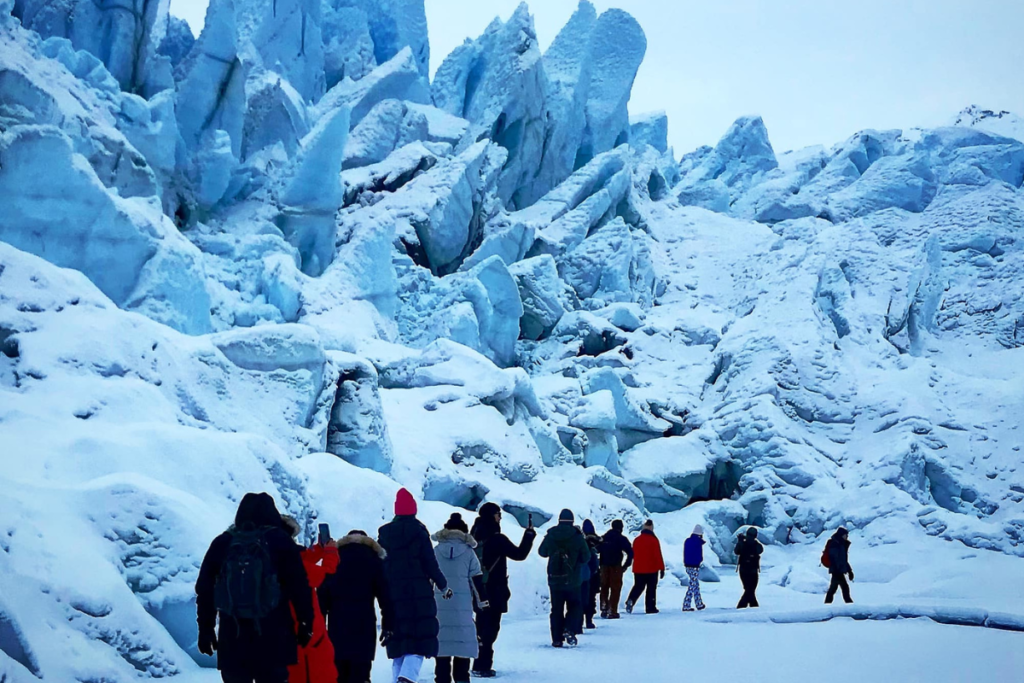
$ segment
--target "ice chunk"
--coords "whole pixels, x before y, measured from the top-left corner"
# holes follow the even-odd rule
[[[555,261],[551,256],[545,255],[515,263],[509,270],[516,279],[524,311],[520,324],[521,336],[526,339],[540,339],[546,337],[554,328],[566,311],[566,298],[565,285],[559,278]]]
[[[429,140],[429,124],[426,117],[422,112],[410,109],[406,103],[398,100],[384,100],[375,106],[359,124],[351,131],[345,150],[344,168],[348,169],[379,163],[395,150],[416,141]]]
[[[683,174],[677,196],[683,205],[695,205],[721,212],[727,211],[732,202],[754,185],[762,180],[765,174],[778,167],[778,162],[768,137],[767,131],[760,117],[743,117],[735,121],[713,150],[705,151],[700,157],[693,160],[693,167]]]
[[[301,142],[299,151],[290,170],[286,175],[280,197],[283,207],[278,222],[287,239],[299,252],[302,273],[313,276],[321,275],[335,257],[335,237],[337,229],[335,213],[343,203],[341,176],[343,152],[349,129],[349,109],[342,106],[325,114]]]
[[[646,53],[647,43],[645,34],[637,21],[622,9],[609,9],[599,16],[591,35],[587,55],[591,76],[586,108],[586,127],[574,168],[580,168],[595,156],[627,142],[629,137],[629,119],[627,107],[635,77]]]
[[[590,39],[598,15],[591,2],[584,0],[579,5],[567,24],[562,29],[543,56],[543,65],[547,80],[547,90],[545,94],[545,110],[546,142],[542,158],[534,176],[520,190],[523,204],[529,206],[564,180],[575,170],[576,155],[582,141],[586,122],[586,106],[590,85],[591,62],[588,58]]]
[[[122,199],[107,192],[83,157],[73,154],[70,140],[54,127],[16,126],[0,137],[0,194],[8,198],[0,220],[0,239],[31,253],[44,255],[53,263],[82,271],[117,304],[140,309],[183,331],[195,334],[210,330],[209,299],[197,250],[182,237],[158,208],[141,200]]]
[[[175,16],[169,16],[165,34],[159,44],[158,53],[168,58],[172,67],[176,67],[186,56],[190,52],[196,41],[188,22]]]
[[[486,141],[481,141],[458,156],[438,166],[403,189],[403,197],[411,195],[419,205],[416,216],[412,220],[432,271],[438,274],[446,274],[458,270],[474,244],[483,221],[495,208],[488,206],[487,190],[491,188],[505,158],[503,151]]]
[[[77,50],[85,50],[103,59],[107,68],[125,91],[142,91],[150,75],[154,62],[159,59],[158,50],[167,29],[169,1],[149,2],[142,0],[132,0],[127,7],[101,5],[85,0],[75,0],[57,4],[34,0],[18,0],[21,24],[45,37],[69,38]]]
[[[325,43],[339,42],[335,31],[343,31],[347,28],[353,27],[361,33],[366,30],[373,59],[380,64],[387,62],[407,47],[415,59],[415,63],[424,80],[429,76],[430,53],[424,0],[326,0],[324,4],[325,19],[334,16],[330,23],[334,31],[324,31]],[[345,74],[356,80],[361,76]],[[359,15],[353,14],[354,9]]]
[[[300,141],[308,132],[302,96],[285,80],[273,72],[266,72],[260,77],[251,78],[247,84],[247,107],[243,125],[240,161],[245,161],[260,151],[279,143],[283,146],[288,158],[296,153]]]
[[[587,356],[597,356],[625,344],[627,339],[620,331],[603,319],[587,311],[573,311],[565,314],[552,331],[551,336],[558,339],[563,343],[567,343],[570,339],[575,341],[578,346],[578,353]]]
[[[508,150],[507,159],[498,182],[498,194],[506,206],[513,208],[525,207],[527,200],[518,193],[525,181],[534,175],[542,157],[545,139],[543,106],[546,83],[532,17],[523,2],[505,24],[496,19],[480,38],[459,48],[448,57],[435,74],[432,93],[435,105],[448,113],[465,118],[471,123],[466,140],[473,141],[487,138]]]
[[[390,473],[393,461],[392,448],[380,396],[377,371],[371,363],[359,357],[338,352],[330,352],[329,357],[331,366],[337,369],[339,376],[328,428],[326,450],[357,466],[386,474]]]
[[[630,300],[632,291],[630,278],[633,255],[633,237],[629,229],[621,219],[616,219],[595,232],[574,250],[558,259],[558,270],[562,278],[571,285],[580,299],[598,298],[613,301]]]
[[[585,430],[600,430],[611,431],[615,429],[617,422],[614,396],[610,390],[601,390],[581,398],[580,402],[570,415],[570,425]]]
[[[196,178],[194,185],[194,196],[200,207],[208,211],[219,202],[227,190],[230,183],[232,173],[237,165],[237,160],[232,151],[232,142],[228,132],[221,130],[210,131],[205,139],[205,143],[195,157],[193,167]]]
[[[410,102],[406,102],[409,111],[421,114],[426,118],[428,129],[428,139],[433,142],[443,142],[455,145],[463,138],[468,128],[469,124],[465,119],[452,115],[434,106]]]
[[[643,493],[636,486],[618,476],[613,474],[605,468],[599,467],[588,468],[588,483],[591,487],[630,502],[640,511],[646,510]]]
[[[405,48],[358,81],[345,80],[340,82],[331,89],[316,106],[312,113],[312,118],[318,118],[339,107],[346,106],[351,109],[350,126],[355,127],[378,104],[389,99],[407,100],[420,103],[429,103],[429,95],[422,84],[421,76],[412,52],[409,48]]]
[[[218,129],[226,131],[232,143],[232,151],[237,158],[241,153],[241,141],[246,105],[245,82],[247,71],[238,57],[236,19],[233,4],[228,0],[216,0],[208,8],[204,28],[191,52],[177,67],[180,75],[176,110],[180,132],[188,149],[196,149],[207,132]]]
[[[635,116],[630,118],[630,144],[637,148],[647,144],[659,152],[664,153],[668,151],[668,116],[662,111]]]
[[[620,376],[611,368],[599,368],[586,373],[580,380],[585,396],[604,390],[610,391],[614,398],[617,429],[627,442],[663,434],[671,425],[666,421],[653,415],[647,406],[631,396]]]
[[[641,307],[636,304],[630,303],[615,303],[596,311],[596,315],[604,318],[617,328],[627,332],[634,332],[643,326],[646,315]]]
[[[331,89],[346,79],[356,81],[361,79],[372,71],[377,65],[367,12],[357,7],[346,6],[341,2],[336,3],[327,1],[322,3],[323,14],[321,31],[324,44],[325,76],[327,90]]]

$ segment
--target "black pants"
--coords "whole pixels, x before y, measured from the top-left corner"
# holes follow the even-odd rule
[[[338,683],[369,683],[372,667],[372,661],[354,660],[336,660],[336,665],[338,672]]]
[[[743,594],[738,605],[739,609],[750,607],[759,607],[756,595],[756,591],[759,580],[759,572],[758,567],[754,566],[749,567],[740,565],[739,574],[744,590]]]
[[[435,683],[457,683],[468,683],[470,680],[470,659],[458,657],[438,657],[435,661]]]
[[[500,632],[502,615],[500,611],[491,609],[476,612],[476,624],[479,647],[478,657],[473,664],[473,670],[477,672],[485,672],[493,669],[494,657],[494,645]]]
[[[647,574],[634,574],[634,585],[628,597],[627,602],[635,605],[640,598],[641,594],[646,593],[645,602],[645,610],[648,614],[657,610],[657,589],[659,576],[656,572]]]
[[[582,588],[583,612],[586,619],[587,623],[592,623],[597,611],[597,597],[600,591],[600,582],[599,575],[592,575],[590,579],[584,581]]]
[[[825,598],[825,604],[832,604],[837,589],[841,589],[844,600],[847,604],[853,602],[850,591],[850,588],[845,575],[837,573],[833,573],[831,577],[831,583]]]
[[[551,587],[551,605],[550,626],[553,643],[562,643],[567,632],[577,636],[581,631],[582,621],[582,607],[581,592],[579,587],[569,588],[559,588]]]
[[[248,674],[231,673],[226,671],[221,672],[222,679],[224,683],[288,683],[289,677],[287,668],[281,668],[268,671],[264,671],[254,675]]]

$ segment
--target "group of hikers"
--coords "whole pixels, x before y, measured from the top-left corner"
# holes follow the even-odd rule
[[[203,561],[196,584],[199,653],[217,656],[223,683],[368,683],[378,643],[377,608],[381,615],[379,639],[391,661],[393,683],[418,683],[425,659],[435,659],[435,683],[467,683],[473,677],[494,678],[494,647],[511,597],[507,562],[527,559],[537,535],[531,519],[518,545],[501,532],[502,509],[494,503],[483,503],[471,530],[460,514],[454,512],[441,530],[431,536],[418,517],[414,496],[403,488],[396,496],[394,519],[379,529],[377,541],[358,529],[335,541],[322,524],[318,541],[310,547],[299,546],[300,523],[279,513],[269,493],[249,493],[240,502],[233,525],[213,541]],[[551,603],[551,638],[553,647],[575,646],[581,633],[594,628],[599,604],[601,618],[618,619],[624,574],[631,568],[635,581],[624,605],[630,614],[644,596],[646,614],[657,613],[657,588],[667,569],[651,519],[632,543],[625,537],[623,520],[616,520],[602,537],[589,519],[578,528],[571,510],[563,510],[540,544],[537,554],[546,559]],[[744,592],[737,607],[758,607],[756,592],[763,548],[753,526],[740,536],[735,548]],[[828,543],[821,559],[832,575],[826,603],[841,589],[846,602],[852,602],[846,577],[854,578],[848,560],[849,536],[842,526]],[[700,591],[700,569],[703,563],[703,528],[698,524],[684,544],[683,555],[688,584],[682,611],[705,610]]]

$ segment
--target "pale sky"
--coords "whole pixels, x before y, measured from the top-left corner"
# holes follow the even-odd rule
[[[599,11],[618,6],[634,15],[647,34],[648,48],[629,103],[631,114],[664,109],[669,115],[670,141],[678,156],[706,143],[713,145],[737,117],[755,113],[763,116],[776,152],[816,144],[832,145],[863,129],[942,125],[969,103],[1024,115],[1024,0],[592,0]],[[448,53],[468,37],[476,38],[497,15],[506,20],[520,0],[425,0],[431,39],[431,65],[434,70]],[[578,0],[534,0],[530,4],[542,50],[546,48],[575,9]],[[208,0],[172,0],[171,12],[188,20],[198,34]]]

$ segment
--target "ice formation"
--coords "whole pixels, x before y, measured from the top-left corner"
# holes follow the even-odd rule
[[[760,117],[738,119],[718,144],[674,158],[664,113],[629,116],[629,94],[647,46],[642,29],[627,13],[582,3],[550,47],[541,52],[527,5],[450,54],[430,83],[423,0],[213,0],[198,39],[158,1],[124,13],[92,4],[0,0],[0,443],[0,520],[0,662],[13,680],[131,680],[193,672],[197,665],[192,586],[206,542],[227,525],[241,494],[266,489],[311,531],[317,518],[345,527],[377,528],[400,484],[416,493],[429,524],[493,500],[519,522],[548,522],[565,506],[603,526],[621,516],[632,531],[654,515],[675,576],[681,576],[678,546],[697,520],[709,531],[709,577],[732,558],[731,536],[743,525],[757,524],[768,544],[766,581],[796,593],[819,589],[809,570],[826,531],[844,522],[872,549],[897,544],[931,556],[1024,556],[1024,475],[1017,421],[1024,402],[1024,146],[1018,117],[970,107],[949,128],[860,132],[839,145],[779,153]]]

